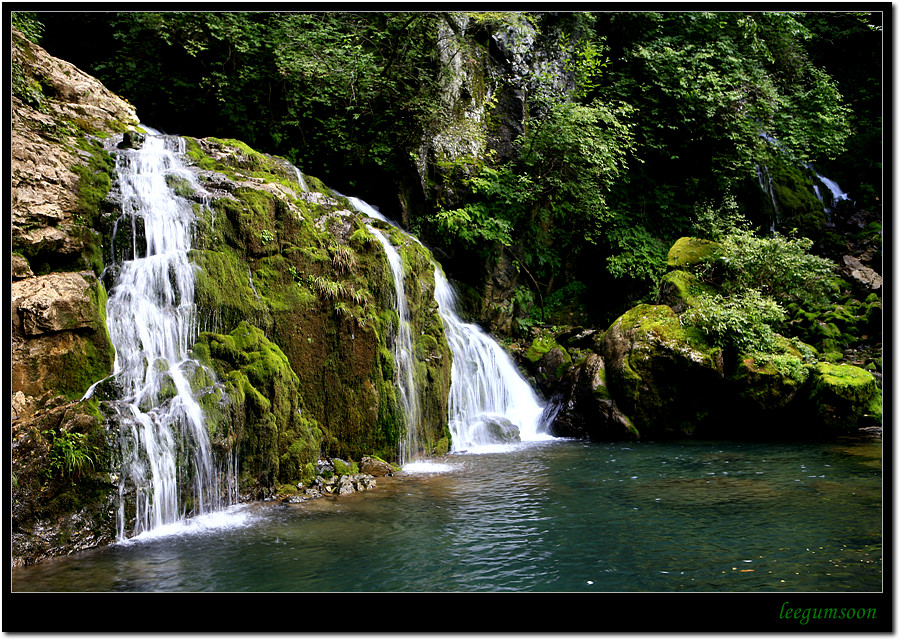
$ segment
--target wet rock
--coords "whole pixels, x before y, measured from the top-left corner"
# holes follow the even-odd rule
[[[137,132],[128,131],[123,134],[123,140],[116,146],[120,149],[140,149],[144,144],[146,137],[145,135]]]
[[[561,437],[574,437],[603,440],[635,439],[638,435],[631,421],[619,408],[611,395],[607,386],[603,359],[597,354],[591,353],[566,375],[552,403],[553,416],[550,423],[551,434]]]
[[[360,473],[367,474],[376,477],[392,476],[394,471],[392,466],[388,463],[382,460],[374,458],[365,455],[360,462]]]
[[[475,441],[496,444],[510,444],[521,441],[519,427],[507,419],[501,416],[484,416],[481,423],[472,429]]]

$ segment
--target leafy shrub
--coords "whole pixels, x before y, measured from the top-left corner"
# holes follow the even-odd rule
[[[825,301],[829,289],[829,279],[833,271],[833,263],[827,259],[807,253],[813,242],[807,238],[788,238],[778,235],[765,238],[756,237],[752,232],[743,229],[734,231],[723,238],[721,252],[710,261],[711,271],[720,270],[717,276],[721,281],[722,292],[726,295],[752,289],[783,302],[798,301],[809,304]]]
[[[778,348],[777,335],[773,327],[784,320],[785,312],[777,302],[770,297],[765,296],[755,289],[749,289],[726,298],[719,294],[702,293],[697,296],[693,307],[682,316],[682,322],[700,329],[712,343],[723,348],[732,349],[740,353],[751,353],[755,352],[770,353]]]
[[[94,461],[87,443],[87,434],[63,431],[57,434],[52,430],[48,430],[43,433],[52,440],[49,456],[50,460],[48,474],[60,474],[66,477],[79,477],[90,468],[94,468]]]

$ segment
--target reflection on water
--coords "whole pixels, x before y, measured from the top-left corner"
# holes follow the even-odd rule
[[[215,522],[196,523],[153,539],[142,539],[13,571],[13,589],[30,591],[698,591],[880,591],[882,587],[882,501],[880,440],[814,444],[697,442],[605,444],[558,440],[525,444],[507,452],[449,456],[409,470],[402,477],[379,479],[378,488],[365,493],[292,505],[261,503],[236,508]]]

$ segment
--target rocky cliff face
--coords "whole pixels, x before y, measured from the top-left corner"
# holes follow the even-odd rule
[[[237,140],[186,138],[186,161],[201,186],[199,190],[171,175],[169,188],[192,204],[197,219],[191,261],[195,266],[195,304],[201,332],[192,352],[207,368],[197,368],[191,382],[205,414],[212,444],[221,457],[239,459],[239,495],[246,499],[260,498],[313,479],[320,456],[360,461],[366,455],[395,460],[405,426],[395,389],[393,283],[384,251],[366,225],[379,225],[390,235],[389,225],[365,218],[347,202],[309,175],[304,181],[287,161],[258,153]],[[135,238],[125,238],[132,226],[120,224],[115,150],[141,146],[140,124],[133,108],[92,78],[13,33],[12,205],[13,553],[16,565],[109,542],[116,536],[118,424],[106,407],[117,395],[113,372],[114,353],[106,326],[106,290],[114,283],[116,257],[111,248],[143,242],[138,224]],[[426,249],[395,234],[393,240],[404,254],[416,345],[416,373],[423,391],[424,423],[418,438],[426,454],[448,450],[446,419],[451,361],[433,294],[433,263]],[[80,399],[93,384],[100,383],[89,400]]]
[[[444,112],[448,115],[437,128],[425,137],[416,155],[416,179],[402,187],[401,200],[408,203],[404,223],[417,216],[429,216],[436,208],[451,209],[461,204],[457,190],[464,180],[475,175],[481,166],[508,161],[517,151],[513,143],[525,131],[530,121],[526,98],[537,95],[562,94],[573,87],[573,77],[566,65],[566,53],[560,42],[559,16],[548,14],[538,26],[523,17],[492,23],[490,19],[479,20],[465,13],[448,13],[439,31],[438,48],[447,79],[443,88]],[[518,270],[512,267],[513,256],[501,246],[495,256],[475,262],[469,254],[454,262],[455,256],[442,256],[442,262],[461,284],[471,289],[471,295],[464,296],[467,309],[478,321],[494,333],[511,334],[513,316],[512,293],[519,284]]]

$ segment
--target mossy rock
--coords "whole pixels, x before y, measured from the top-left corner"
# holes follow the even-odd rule
[[[643,304],[631,309],[613,323],[600,342],[599,351],[605,362],[607,386],[616,403],[629,418],[643,437],[690,436],[698,426],[717,413],[717,404],[723,398],[724,366],[721,349],[709,345],[699,332],[683,327],[674,311],[668,306]]]
[[[800,365],[802,373],[792,373],[780,367],[772,359],[744,355],[739,360],[735,371],[729,378],[734,385],[737,403],[734,408],[736,414],[749,411],[754,414],[753,419],[760,419],[760,414],[772,416],[784,411],[794,401],[808,376],[808,366]],[[746,422],[748,418],[744,414],[741,421]]]
[[[848,432],[858,427],[866,415],[881,421],[881,395],[874,376],[864,369],[851,365],[820,362],[815,366],[811,379],[812,386],[809,398],[813,405],[816,415],[826,428],[840,432]]]
[[[245,486],[270,489],[277,483],[294,483],[308,481],[307,466],[318,459],[323,435],[316,422],[305,415],[298,377],[280,348],[264,336],[263,331],[243,321],[229,334],[202,333],[193,349],[194,357],[211,367],[224,385],[224,394],[200,371],[194,377],[193,383],[207,415],[208,430],[215,445],[239,451],[239,474]]]
[[[657,304],[669,306],[677,313],[681,313],[691,306],[695,297],[702,292],[711,292],[712,288],[701,283],[695,275],[683,269],[675,269],[664,274],[659,283],[657,297]]]
[[[543,356],[553,349],[559,346],[554,336],[548,333],[545,333],[535,338],[525,353],[524,356],[528,361],[535,364],[539,362]]]
[[[718,242],[698,238],[688,237],[682,237],[676,241],[669,251],[667,257],[667,266],[671,269],[681,269],[693,267],[714,256],[721,246]]]

